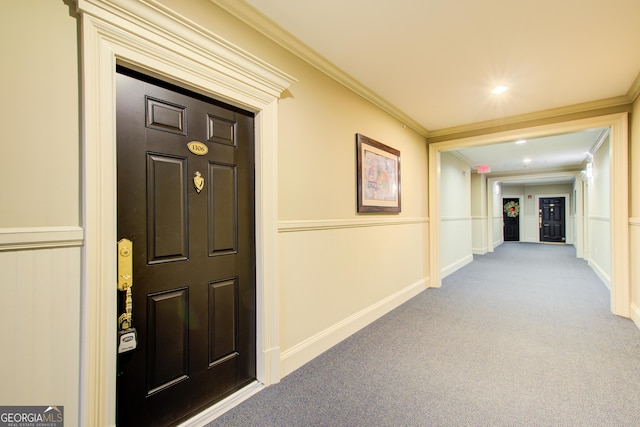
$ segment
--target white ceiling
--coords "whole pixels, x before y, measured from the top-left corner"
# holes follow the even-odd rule
[[[477,147],[461,148],[454,151],[454,155],[469,164],[472,169],[476,169],[480,165],[486,165],[490,167],[492,173],[517,172],[532,172],[544,170],[567,170],[584,168],[607,135],[608,130],[604,128],[596,128],[583,131],[561,135],[553,135],[527,140],[522,140],[520,144],[515,141]]]
[[[243,0],[312,50],[405,114],[426,130],[433,131],[584,103],[628,96],[640,69],[640,0],[454,0],[322,0]],[[494,146],[491,152],[503,162],[491,162],[493,171],[520,160],[501,151],[496,154]],[[462,151],[475,162],[491,154],[479,148]],[[490,90],[498,84],[509,85],[509,90],[501,96],[491,94]],[[573,141],[566,145],[579,145],[578,151],[584,154],[588,141],[578,144]],[[578,152],[569,153],[554,151],[554,157],[576,156]],[[539,158],[539,162],[555,166],[550,158]],[[556,148],[565,142],[545,142]]]

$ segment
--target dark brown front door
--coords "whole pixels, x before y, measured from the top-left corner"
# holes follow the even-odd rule
[[[518,198],[503,198],[503,237],[504,241],[519,241],[519,220],[520,216],[519,213],[520,207]]]
[[[540,235],[540,242],[557,242],[562,243],[566,241],[565,230],[565,197],[546,197],[539,199],[539,213]]]
[[[166,426],[185,419],[254,380],[256,373],[254,194],[254,126],[251,114],[119,68],[117,78],[118,239],[127,238],[133,242],[132,324],[137,333],[137,349],[118,355],[117,404],[117,426]],[[124,311],[124,293],[119,291],[119,312]]]

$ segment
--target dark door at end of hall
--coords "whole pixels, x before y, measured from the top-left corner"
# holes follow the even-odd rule
[[[520,211],[519,202],[519,198],[503,198],[503,237],[504,241],[520,241],[519,232],[519,209]]]
[[[539,211],[540,241],[542,242],[563,243],[566,241],[565,230],[565,197],[541,197],[539,200]]]
[[[254,119],[252,114],[119,68],[117,78],[118,238],[133,240],[132,324],[137,332],[138,348],[118,355],[117,402],[117,427],[174,425],[256,380],[256,326],[254,186]],[[119,311],[126,305],[121,299]]]

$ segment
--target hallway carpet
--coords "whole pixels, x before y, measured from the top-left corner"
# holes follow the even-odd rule
[[[208,426],[600,426],[640,426],[640,331],[630,320],[617,317],[609,309],[609,291],[584,261],[576,258],[573,246],[509,242],[501,245],[492,253],[475,257],[473,262],[444,279],[441,288],[427,290],[311,361],[276,384],[267,388],[215,420]]]

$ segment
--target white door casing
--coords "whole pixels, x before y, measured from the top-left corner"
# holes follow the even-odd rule
[[[431,286],[438,287],[442,284],[438,258],[440,213],[438,197],[440,161],[440,152],[457,148],[476,146],[523,139],[529,139],[546,135],[566,133],[597,127],[610,127],[611,189],[610,193],[611,215],[611,309],[614,314],[624,317],[630,317],[630,282],[629,223],[628,126],[628,113],[624,112],[545,125],[537,126],[429,144],[429,241]],[[487,231],[490,251],[492,252],[493,230],[491,201],[488,207],[488,221]],[[509,178],[488,179],[487,192],[491,192],[495,181],[502,181]]]
[[[116,227],[116,200],[115,74],[118,63],[245,109],[255,113],[256,193],[257,373],[258,382],[268,384],[278,382],[280,358],[278,327],[277,238],[277,102],[281,93],[294,82],[293,78],[152,0],[76,0],[81,23],[81,46],[83,113],[83,221],[85,240],[83,257],[82,346],[80,425],[115,426],[116,354],[116,261],[115,257]]]

